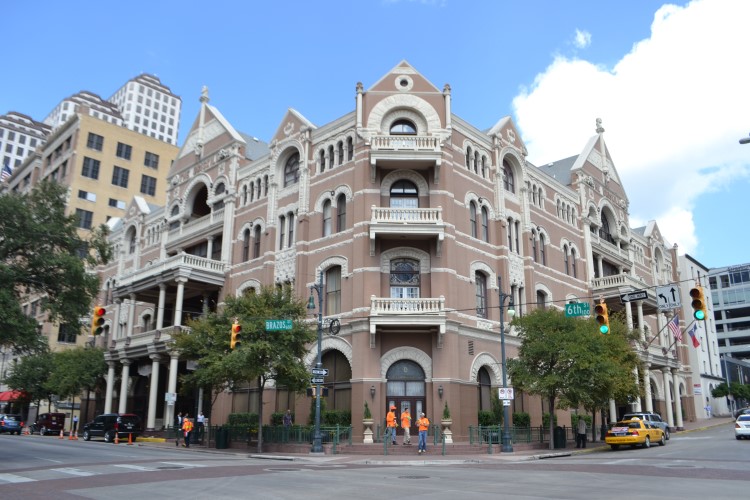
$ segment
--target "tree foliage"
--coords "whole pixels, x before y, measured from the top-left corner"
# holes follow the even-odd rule
[[[77,396],[85,390],[92,390],[103,384],[107,367],[104,357],[104,351],[99,348],[87,348],[80,347],[53,353],[53,369],[47,385],[51,391],[62,399]]]
[[[264,387],[269,380],[274,380],[276,385],[285,387],[291,391],[300,391],[307,387],[310,374],[303,361],[309,345],[317,336],[307,321],[305,303],[293,296],[291,288],[264,287],[260,292],[236,297],[228,296],[221,312],[210,313],[188,324],[190,330],[174,334],[175,344],[183,358],[199,361],[197,369],[182,378],[184,387],[200,387],[213,390],[214,396],[223,390],[238,384],[256,382],[259,389],[259,400],[262,401]],[[292,319],[293,329],[286,331],[265,331],[266,319]],[[231,326],[235,319],[242,325],[242,342],[239,348],[230,351]],[[262,421],[262,405],[259,405],[258,423],[259,429]],[[259,432],[258,450],[262,452],[262,440]]]
[[[53,393],[48,383],[50,379],[50,374],[53,370],[53,354],[47,349],[43,349],[34,355],[21,358],[18,362],[13,365],[4,381],[10,388],[25,392],[28,396],[28,400],[38,402],[44,400],[49,400]]]
[[[637,356],[630,347],[631,334],[616,318],[610,320],[611,334],[601,336],[593,319],[587,320],[565,317],[564,312],[553,309],[538,309],[525,316],[514,319],[513,324],[522,340],[517,359],[507,360],[508,370],[513,386],[526,393],[538,395],[547,401],[550,409],[583,406],[591,411],[603,407],[610,398],[627,399],[637,395],[639,390],[632,371],[640,364]],[[549,430],[552,437],[554,424],[550,418]],[[550,449],[555,444],[550,438]]]
[[[750,400],[750,385],[744,384],[737,382],[731,382],[728,386],[726,382],[723,382],[711,390],[711,395],[715,398],[731,396],[738,400]]]
[[[87,240],[78,235],[77,216],[65,214],[67,189],[55,182],[43,180],[28,193],[9,193],[0,197],[0,271],[0,345],[12,347],[16,352],[34,352],[39,346],[36,320],[23,313],[21,302],[25,296],[40,297],[40,313],[46,313],[50,322],[65,323],[71,331],[81,332],[82,319],[88,315],[92,299],[96,296],[99,284],[98,275],[86,271],[101,263],[106,263],[112,254],[106,238],[107,230],[105,225],[94,229]]]

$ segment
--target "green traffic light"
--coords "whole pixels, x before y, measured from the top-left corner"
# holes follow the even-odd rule
[[[704,320],[705,318],[705,314],[703,310],[696,310],[694,313],[694,318],[697,320]]]
[[[601,334],[608,334],[609,332],[609,327],[606,325],[601,325],[599,329]]]

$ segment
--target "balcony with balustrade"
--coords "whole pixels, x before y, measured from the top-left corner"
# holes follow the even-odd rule
[[[376,331],[380,329],[420,331],[437,331],[440,344],[446,329],[446,320],[445,297],[441,295],[437,298],[397,298],[377,297],[372,295],[369,322],[371,337],[371,344],[374,343]]]
[[[401,208],[377,207],[373,205],[371,209],[371,216],[369,228],[370,246],[370,255],[375,256],[375,243],[378,238],[385,239],[435,240],[437,247],[437,255],[441,255],[442,244],[445,236],[445,224],[442,217],[442,207],[432,208]]]
[[[432,136],[400,135],[376,136],[371,138],[370,147],[371,178],[374,182],[376,168],[389,169],[407,168],[412,169],[422,169],[435,168],[435,179],[437,179],[442,157],[442,145],[440,137]]]
[[[224,225],[224,207],[213,211],[209,214],[199,218],[182,223],[178,226],[169,230],[167,242],[167,249],[171,250],[177,247],[184,246],[189,242],[203,235],[207,236],[215,233]]]
[[[117,287],[115,295],[122,296],[128,293],[143,292],[149,289],[156,290],[159,284],[172,281],[176,278],[181,277],[189,278],[190,282],[206,284],[217,286],[223,286],[225,279],[225,264],[221,261],[214,260],[199,256],[184,253],[180,253],[163,260],[150,262],[143,267],[123,274],[117,278]]]

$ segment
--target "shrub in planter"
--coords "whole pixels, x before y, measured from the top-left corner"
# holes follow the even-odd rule
[[[512,422],[515,427],[519,427],[526,428],[530,427],[530,415],[525,412],[517,412],[512,414]]]
[[[497,419],[495,414],[491,411],[483,410],[484,411],[479,411],[478,416],[478,422],[480,426],[493,426],[502,423]]]
[[[549,428],[550,420],[550,413],[544,413],[543,418],[543,424],[544,429],[548,429]],[[553,420],[553,425],[556,426],[558,425],[557,418],[555,414]]]

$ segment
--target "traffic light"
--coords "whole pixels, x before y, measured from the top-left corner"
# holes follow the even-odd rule
[[[231,339],[230,346],[233,351],[235,349],[241,346],[241,332],[242,328],[240,324],[236,321],[232,324],[231,333]]]
[[[609,318],[607,305],[603,301],[599,301],[601,302],[595,306],[596,320],[599,325],[599,330],[601,334],[608,334],[610,329],[609,326]]]
[[[703,289],[701,285],[697,285],[690,290],[689,294],[692,299],[691,304],[693,311],[693,317],[697,320],[704,320],[706,317],[707,311],[705,298]]]
[[[100,306],[94,307],[92,312],[91,329],[91,334],[95,336],[103,333],[104,329],[104,322],[105,324],[104,316],[106,312],[105,308]]]

